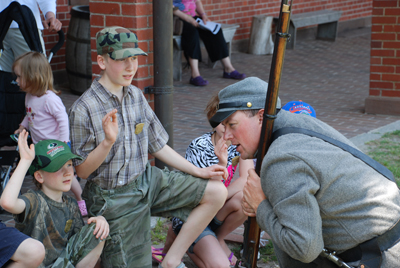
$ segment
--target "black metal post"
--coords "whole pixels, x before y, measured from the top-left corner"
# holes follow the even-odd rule
[[[169,136],[168,145],[173,148],[173,29],[173,9],[172,0],[153,0],[153,33],[154,55],[154,86],[151,90],[154,94],[155,109],[155,113],[166,130]],[[156,166],[160,168],[166,166],[163,162],[156,159]]]

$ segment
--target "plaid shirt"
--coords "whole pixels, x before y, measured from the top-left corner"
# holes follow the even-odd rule
[[[131,85],[123,88],[123,93],[122,104],[115,95],[107,90],[95,79],[90,87],[72,106],[69,113],[72,152],[82,157],[83,160],[74,160],[74,165],[78,165],[82,164],[90,153],[104,140],[105,136],[102,126],[102,118],[109,112],[114,109],[118,110],[117,116],[118,120],[118,134],[117,139],[103,163],[92,173],[88,179],[93,181],[104,189],[113,189],[127,184],[135,179],[144,172],[148,158],[148,153],[153,153],[158,151],[164,147],[168,140],[168,135],[147,102],[142,93],[139,89]],[[143,130],[139,130],[144,123]]]

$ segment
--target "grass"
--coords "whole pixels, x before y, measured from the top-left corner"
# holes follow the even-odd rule
[[[167,220],[165,219],[158,218],[155,227],[152,229],[151,234],[151,239],[153,244],[157,245],[161,243],[164,243],[166,238],[167,232],[169,227],[167,223]]]
[[[391,171],[395,177],[398,187],[400,187],[400,130],[396,130],[396,131],[384,134],[380,139],[374,140],[366,143],[367,146],[366,153],[375,160],[387,167]]]
[[[380,139],[374,140],[366,143],[367,147],[365,153],[388,168],[394,175],[398,186],[400,187],[400,130],[384,134]],[[156,225],[151,234],[153,243],[154,244],[164,243],[168,228],[167,220],[158,219]],[[269,243],[264,247],[260,248],[261,260],[258,262],[267,263],[277,263],[277,259],[275,255],[273,246],[270,240]],[[235,244],[230,248],[236,257],[240,256],[241,245]]]

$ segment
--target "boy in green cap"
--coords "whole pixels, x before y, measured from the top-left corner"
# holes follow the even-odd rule
[[[80,157],[72,154],[68,145],[58,140],[44,140],[28,147],[27,140],[28,133],[24,130],[20,134],[18,142],[20,157],[20,161],[10,180],[4,190],[1,199],[1,206],[6,210],[14,215],[16,228],[25,234],[43,243],[45,250],[45,258],[39,267],[95,267],[109,233],[109,225],[103,216],[88,218],[88,225],[85,226],[76,200],[64,194],[70,190],[74,172],[71,159],[80,159]],[[39,189],[35,191],[31,190],[19,197],[19,193],[26,173],[28,169]]]
[[[106,243],[102,257],[102,266],[107,267],[151,267],[151,245],[150,216],[154,215],[166,217],[175,216],[187,221],[160,266],[166,268],[184,267],[180,260],[191,244],[205,228],[226,200],[227,192],[223,184],[217,180],[206,180],[212,177],[226,176],[226,168],[216,165],[202,169],[194,166],[167,145],[168,135],[147,102],[141,90],[131,84],[138,67],[138,55],[147,55],[139,48],[136,35],[128,30],[119,26],[106,28],[97,33],[97,62],[103,72],[101,77],[94,80],[91,87],[74,103],[69,112],[72,151],[84,160],[75,159],[74,162],[78,176],[88,180],[82,195],[86,201],[89,215],[103,215],[109,223],[111,240]],[[148,162],[148,152],[168,165],[184,172],[163,170],[151,166]]]

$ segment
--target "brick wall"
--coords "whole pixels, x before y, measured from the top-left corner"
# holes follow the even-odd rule
[[[366,101],[366,112],[371,113],[394,114],[400,114],[400,108],[398,108],[400,103],[400,0],[373,0],[371,38],[371,50],[370,73],[370,85],[369,96]]]
[[[371,51],[370,84],[370,95],[374,96],[393,97],[400,97],[400,0],[383,1],[381,0],[374,0],[371,35]]]
[[[202,0],[203,5],[210,19],[218,22],[232,24],[241,24],[235,35],[234,40],[249,39],[252,17],[256,15],[265,15],[278,16],[280,8],[281,1],[275,0]],[[322,0],[318,1],[314,0],[295,0],[293,6],[293,14],[302,13],[324,9],[342,10],[342,15],[340,21],[344,21],[364,17],[371,16],[372,0]]]
[[[152,34],[151,32],[152,24],[151,14],[152,0],[90,0],[90,4],[93,16],[91,22],[95,30],[92,33],[103,26],[120,24],[138,32],[140,40],[147,40],[141,42],[140,47],[148,51],[152,52]],[[240,28],[237,30],[234,40],[249,39],[252,16],[256,15],[265,14],[276,16],[278,15],[281,1],[275,0],[202,0],[205,8],[210,18],[215,21],[223,23],[233,23],[240,24]],[[339,9],[343,11],[340,21],[344,21],[371,16],[372,0],[295,0],[293,8],[293,13],[300,13],[323,9]],[[89,0],[57,0],[57,17],[63,24],[63,31],[67,33],[70,16],[71,3],[83,4]],[[152,53],[149,56],[146,60],[139,61],[141,65],[137,77],[141,78],[137,81],[138,85],[147,85],[151,82],[147,77],[151,77],[152,69]],[[52,68],[56,71],[65,69],[65,45],[52,60]],[[58,35],[44,31],[47,52],[55,43]]]

